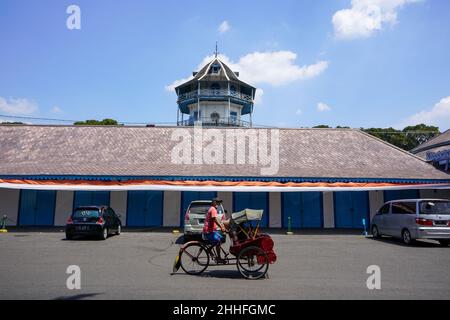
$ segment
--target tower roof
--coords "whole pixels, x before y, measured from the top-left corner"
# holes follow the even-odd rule
[[[238,72],[233,72],[232,69],[217,57],[216,57],[201,68],[198,72],[194,72],[193,75],[194,77],[188,81],[176,87],[175,90],[193,82],[202,81],[227,81],[238,82],[242,84],[250,87],[256,90],[256,88],[240,80]]]

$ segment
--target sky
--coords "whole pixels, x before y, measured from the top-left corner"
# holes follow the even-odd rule
[[[253,120],[255,124],[282,127],[309,127],[321,124],[333,126],[367,127],[402,127],[422,123],[439,126],[442,132],[450,127],[450,1],[446,0],[245,0],[210,1],[78,0],[1,0],[0,5],[0,121],[19,120],[7,116],[79,120],[112,118],[129,123],[175,123],[177,114],[176,96],[172,86],[189,77],[213,56],[217,40],[221,59],[240,72],[241,78],[258,88]],[[44,123],[38,120],[20,120],[29,123]]]

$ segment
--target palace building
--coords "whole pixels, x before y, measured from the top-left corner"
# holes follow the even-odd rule
[[[263,227],[286,228],[289,217],[293,228],[362,228],[362,219],[369,221],[384,201],[403,198],[450,198],[450,176],[421,158],[356,129],[283,129],[253,128],[252,115],[254,108],[255,88],[239,79],[239,75],[216,56],[189,80],[176,88],[178,107],[177,127],[20,125],[0,125],[0,216],[7,214],[9,226],[63,226],[74,208],[81,205],[109,205],[121,214],[124,226],[143,228],[182,226],[186,208],[192,200],[205,200],[218,196],[224,200],[224,205],[228,212],[238,211],[245,208],[264,209]]]

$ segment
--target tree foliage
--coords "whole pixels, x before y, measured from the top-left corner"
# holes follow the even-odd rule
[[[84,125],[95,126],[97,125],[101,126],[114,125],[118,125],[118,123],[116,120],[107,118],[100,121],[98,120],[94,120],[78,121],[73,124],[76,125]]]

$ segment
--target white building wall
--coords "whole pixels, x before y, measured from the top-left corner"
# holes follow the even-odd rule
[[[168,227],[180,227],[180,221],[181,199],[181,192],[177,191],[164,191],[163,216],[163,226]]]
[[[121,220],[123,226],[126,226],[127,216],[127,191],[111,191],[110,194],[110,206],[116,213],[121,215],[120,221]]]
[[[370,214],[370,218],[371,220],[376,213],[378,209],[379,210],[384,203],[384,192],[382,191],[369,191],[369,204]]]
[[[272,228],[281,228],[282,226],[281,197],[281,193],[279,192],[270,192],[268,196],[269,196],[269,227]]]
[[[334,214],[334,205],[333,192],[323,192],[323,227],[326,228],[333,228],[335,227]]]
[[[64,226],[68,218],[71,214],[73,210],[74,192],[72,191],[57,191],[56,196],[55,212],[54,223],[55,226]]]
[[[7,226],[16,226],[18,217],[19,206],[20,190],[10,189],[0,189],[0,218],[3,218],[3,215],[7,215],[8,220],[7,221]]]

